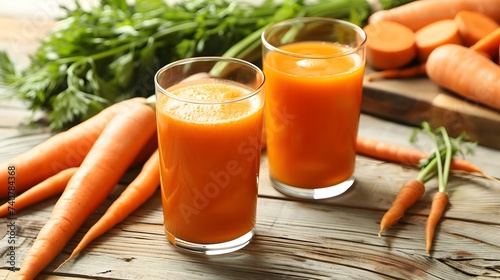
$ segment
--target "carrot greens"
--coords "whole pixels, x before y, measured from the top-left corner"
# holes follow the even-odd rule
[[[42,110],[47,112],[50,125],[55,129],[68,127],[87,119],[112,104],[131,97],[146,97],[153,94],[153,77],[159,67],[169,62],[182,58],[206,55],[225,55],[255,61],[260,57],[260,34],[267,25],[289,18],[303,16],[321,16],[347,19],[361,25],[373,11],[367,0],[339,0],[317,1],[293,0],[265,0],[258,4],[253,4],[249,1],[209,0],[182,0],[170,5],[161,0],[137,0],[131,4],[124,0],[101,0],[99,4],[87,11],[77,1],[74,9],[64,8],[66,15],[59,19],[57,25],[31,57],[30,65],[25,69],[16,69],[6,52],[0,51],[0,83],[11,87],[7,97],[25,100],[33,111]],[[406,3],[411,0],[382,0],[382,8],[386,9]]]

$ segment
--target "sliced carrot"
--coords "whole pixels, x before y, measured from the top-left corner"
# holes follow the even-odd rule
[[[66,169],[47,179],[38,184],[16,197],[14,201],[9,201],[4,204],[0,206],[0,218],[8,215],[11,213],[16,213],[18,211],[34,204],[48,198],[62,193],[71,177],[72,177],[78,168],[76,167]]]
[[[431,208],[426,224],[425,232],[426,242],[426,252],[429,253],[431,249],[434,236],[437,225],[443,214],[449,202],[449,198],[446,192],[442,192],[438,191],[433,197],[432,201]]]
[[[384,20],[385,21],[392,21],[402,24],[415,31],[416,31],[423,27],[435,22],[446,19],[453,19],[459,11],[466,10],[471,11],[475,11],[483,13],[489,17],[500,21],[500,0],[422,0],[418,1],[414,1],[388,10],[381,10],[374,13],[369,17],[369,23],[372,23]]]
[[[500,28],[496,29],[485,36],[473,45],[470,48],[474,50],[486,53],[493,59],[498,58],[500,58],[500,55],[498,54],[500,46]]]
[[[492,61],[477,52],[473,50],[462,46],[449,44],[440,47],[433,51],[426,64],[426,70],[428,77],[438,85],[451,91],[466,99],[476,102],[500,111],[500,67]]]
[[[156,150],[144,165],[141,171],[138,175],[127,187],[123,192],[108,209],[105,213],[90,229],[85,235],[70,255],[59,267],[63,265],[73,258],[78,254],[92,241],[103,234],[114,226],[121,222],[154,194],[160,184],[159,165],[159,157],[158,150]]]
[[[471,46],[487,35],[492,32],[500,26],[496,21],[482,13],[474,11],[459,11],[455,17],[454,20],[458,28],[459,33],[465,46]]]
[[[385,21],[369,24],[363,28],[367,35],[366,48],[366,55],[367,63],[377,69],[382,70],[402,67],[413,61],[416,56],[415,35],[413,31],[402,25],[394,22]]]
[[[378,234],[381,237],[382,232],[391,226],[395,224],[403,217],[405,212],[412,206],[422,197],[425,192],[425,187],[423,181],[416,179],[412,179],[405,182],[399,191],[390,208],[384,215],[380,223],[380,230]]]
[[[462,43],[458,28],[454,21],[455,20],[441,20],[428,25],[415,32],[415,37],[418,55],[420,61],[425,62],[433,50],[440,46],[447,44],[456,44],[461,45]]]
[[[371,73],[366,75],[365,77],[367,81],[373,81],[379,79],[385,79],[408,78],[412,78],[420,76],[426,76],[426,70],[425,63],[420,64],[414,65],[407,67],[396,69],[389,69]]]
[[[32,246],[23,259],[17,279],[33,279],[56,257],[85,221],[100,205],[115,186],[140,151],[156,130],[155,113],[152,108],[143,104],[135,103],[128,110],[123,111],[110,121],[94,144],[75,174],[71,178],[65,190],[55,205],[49,219],[40,231]]]
[[[67,168],[79,166],[91,148],[94,143],[111,119],[121,110],[131,103],[139,102],[140,98],[137,98],[117,103],[105,109],[95,116],[81,123],[66,131],[54,135],[46,141],[23,153],[7,161],[0,164],[0,198],[4,198],[8,196],[8,188],[6,185],[9,177],[8,170],[8,166],[14,166],[15,170],[15,191],[17,195],[33,186]]]

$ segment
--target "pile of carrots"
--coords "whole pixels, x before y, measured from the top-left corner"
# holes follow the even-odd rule
[[[8,170],[15,168],[15,187],[2,186],[0,198],[9,200],[0,207],[1,216],[14,215],[23,208],[33,204],[45,198],[61,194],[47,223],[43,226],[31,248],[24,257],[17,279],[33,279],[47,266],[52,262],[91,214],[101,205],[118,183],[128,169],[134,166],[144,165],[139,174],[127,187],[96,224],[95,223],[71,254],[70,259],[80,252],[88,243],[120,222],[136,209],[155,192],[159,185],[159,160],[156,141],[156,122],[154,109],[146,103],[145,98],[135,98],[112,105],[97,115],[64,132],[57,134],[46,141],[0,165],[0,181],[8,182],[9,175]]]
[[[438,85],[469,101],[476,102],[495,110],[500,111],[500,0],[423,0],[413,2],[394,8],[373,13],[364,29],[367,34],[367,63],[379,71],[367,76],[368,81],[383,78],[407,78],[426,75],[432,81]]]

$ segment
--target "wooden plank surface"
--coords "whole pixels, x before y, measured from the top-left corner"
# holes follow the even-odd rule
[[[432,195],[436,190],[436,182],[429,183],[424,196],[397,225],[386,231],[382,237],[377,236],[380,219],[391,203],[401,183],[416,176],[417,170],[360,156],[356,159],[355,186],[340,197],[313,202],[291,199],[273,189],[269,180],[265,152],[262,158],[256,232],[256,236],[248,246],[234,254],[211,257],[181,253],[169,244],[163,233],[160,195],[156,194],[123,222],[93,242],[75,259],[56,272],[52,272],[69,254],[83,235],[113,201],[135,173],[130,171],[104,203],[87,221],[52,264],[37,279],[256,279],[500,279],[500,184],[477,176],[451,176],[449,190],[451,204],[440,224],[431,256],[425,252],[424,229]],[[23,125],[23,118],[31,112],[25,110],[23,104],[0,101],[0,163],[50,137],[51,133],[44,128],[32,129]],[[9,1],[1,1],[0,9],[0,47],[9,46],[20,67],[27,62],[26,54],[36,46],[37,39],[12,40],[16,33],[21,34],[26,24],[33,25],[35,7],[29,12],[19,12],[20,5]],[[47,218],[57,198],[52,198],[16,214],[16,264],[17,268]],[[412,127],[363,114],[360,121],[359,135],[406,146]],[[495,177],[500,178],[500,150],[480,145],[469,159]],[[15,273],[10,271],[7,220],[2,217],[0,229],[0,279],[15,279]],[[55,0],[29,2],[35,5],[51,5]],[[5,5],[9,5],[14,12],[2,18]]]
[[[386,231],[382,238],[377,237],[380,218],[391,203],[400,185],[406,180],[416,176],[416,170],[359,156],[356,161],[356,185],[342,196],[315,202],[295,200],[285,196],[273,189],[269,181],[265,152],[262,157],[256,235],[251,244],[239,252],[227,256],[207,257],[181,253],[169,244],[163,233],[160,196],[159,192],[123,222],[89,245],[82,254],[55,273],[51,272],[66,258],[82,236],[119,194],[124,186],[120,184],[102,206],[88,220],[40,279],[64,279],[90,276],[95,279],[186,279],[247,279],[251,277],[266,279],[329,279],[333,278],[371,279],[468,279],[470,275],[494,277],[500,276],[500,218],[500,184],[474,176],[452,177],[449,186],[451,206],[445,214],[436,237],[434,251],[430,257],[424,251],[424,227],[432,195],[436,188],[435,182],[430,184],[425,195],[398,224]],[[56,198],[38,204],[17,214],[17,260],[22,260],[37,233],[49,216]],[[410,128],[363,115],[360,130],[366,136],[374,137],[374,132],[385,128],[383,137],[389,137],[404,142],[400,130],[407,132]],[[0,255],[5,258],[8,251],[6,232],[0,242]],[[9,277],[13,277],[4,264],[0,271]],[[16,141],[8,146],[16,151],[16,146],[24,141]],[[6,150],[0,144],[0,154]],[[37,143],[32,139],[26,142]],[[26,136],[17,136],[21,140]],[[498,159],[500,155],[492,153]]]

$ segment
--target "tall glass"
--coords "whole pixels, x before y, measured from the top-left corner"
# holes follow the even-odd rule
[[[309,17],[286,20],[278,23],[265,30],[262,35],[263,49],[263,69],[266,76],[265,132],[267,137],[267,153],[271,179],[274,187],[283,193],[291,196],[310,199],[319,199],[331,197],[341,194],[351,187],[354,182],[353,174],[355,165],[355,148],[360,112],[365,61],[365,47],[366,35],[360,27],[345,21],[335,19]]]
[[[254,234],[262,136],[264,96],[263,92],[264,76],[259,68],[242,60],[218,57],[199,57],[174,62],[160,69],[155,77],[157,119],[159,143],[162,202],[165,232],[170,242],[179,248],[194,252],[209,254],[220,254],[235,251],[247,245]]]

